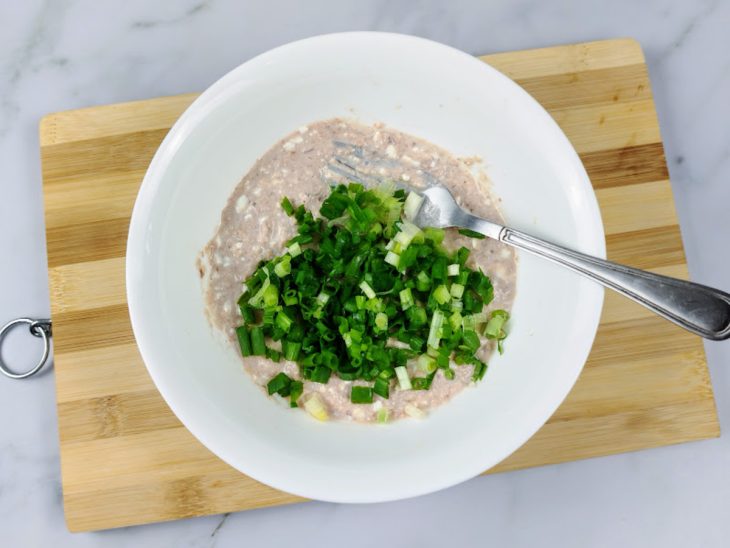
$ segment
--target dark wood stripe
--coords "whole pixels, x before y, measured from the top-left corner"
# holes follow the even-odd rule
[[[128,309],[126,304],[85,310],[61,313],[53,315],[54,329],[54,349],[57,354],[76,351],[115,346],[134,342],[134,338],[129,317]]]
[[[651,98],[651,91],[645,64],[637,64],[618,67],[519,79],[515,80],[548,110],[554,110],[601,104],[624,103]]]
[[[41,148],[44,184],[52,184],[56,179],[67,180],[77,175],[100,175],[112,173],[124,173],[136,170],[146,170],[153,156],[169,129],[152,130],[70,142],[47,146]]]
[[[153,388],[148,391],[114,395],[61,403],[58,406],[61,442],[87,441],[173,428],[183,426],[167,406],[157,390]]]
[[[125,256],[127,234],[130,221],[129,217],[49,228],[46,233],[48,254],[48,264],[50,268],[66,264],[77,263]]]
[[[686,262],[682,243],[680,230],[678,225],[667,226],[636,231],[608,235],[606,239],[608,255],[608,259],[638,268],[645,269],[682,264]]]
[[[609,188],[662,180],[669,178],[664,151],[663,144],[659,142],[650,144],[584,153],[580,157],[595,189]]]

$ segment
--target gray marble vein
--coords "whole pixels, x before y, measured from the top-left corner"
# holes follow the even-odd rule
[[[666,0],[594,2],[519,0],[393,1],[267,0],[256,1],[212,0],[98,2],[94,0],[0,1],[0,323],[21,315],[47,316],[49,309],[38,152],[37,124],[41,116],[51,111],[200,90],[245,60],[281,43],[321,33],[368,29],[410,33],[438,40],[475,54],[623,36],[638,38],[645,49],[692,277],[730,290],[730,45],[730,3],[726,0]],[[95,546],[123,547],[334,546],[417,546],[421,548],[449,546],[672,547],[730,545],[730,443],[727,438],[479,478],[447,490],[408,501],[365,506],[312,503],[78,535],[67,533],[62,512],[53,374],[28,382],[0,381],[0,547]],[[710,342],[706,346],[722,426],[730,422],[730,345]],[[20,345],[9,351],[8,359],[29,359]]]

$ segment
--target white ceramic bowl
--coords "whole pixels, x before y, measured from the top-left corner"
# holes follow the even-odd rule
[[[207,322],[195,261],[197,254],[213,234],[229,194],[258,157],[284,135],[309,122],[341,115],[385,124],[426,139],[458,155],[483,157],[509,225],[598,256],[605,256],[602,222],[592,188],[577,154],[554,121],[526,92],[500,73],[463,52],[419,38],[383,33],[346,33],[311,38],[274,49],[239,66],[205,91],[178,120],[156,153],[140,189],[132,217],[127,250],[127,295],[134,333],[147,368],[169,406],[192,433],[215,454],[240,471],[275,488],[315,499],[344,502],[387,501],[431,492],[468,479],[500,462],[530,438],[558,407],[577,379],[594,339],[602,304],[602,288],[546,261],[521,254],[511,332],[504,355],[492,357],[486,378],[422,420],[402,420],[387,426],[317,422],[304,413],[274,404],[246,375],[236,349],[214,332]]]

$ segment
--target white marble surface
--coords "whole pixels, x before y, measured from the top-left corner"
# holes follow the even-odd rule
[[[412,33],[444,42],[476,54],[620,36],[634,36],[645,47],[692,276],[696,280],[730,290],[730,47],[730,1],[619,2],[461,1],[253,1],[105,2],[93,1],[0,0],[0,323],[21,315],[49,314],[37,132],[38,119],[46,112],[200,90],[251,56],[292,39],[334,31],[372,29]],[[730,437],[709,441],[479,478],[445,491],[409,501],[369,506],[343,506],[315,503],[73,536],[65,529],[61,503],[53,373],[27,382],[0,381],[0,546],[295,546],[447,546],[730,546]],[[730,343],[706,344],[722,425],[730,424]],[[11,337],[7,358],[24,358],[21,337]]]

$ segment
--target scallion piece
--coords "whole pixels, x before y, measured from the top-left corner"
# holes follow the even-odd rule
[[[485,235],[475,231],[467,229],[459,229],[458,232],[463,235],[469,237],[479,239],[484,239]]]
[[[262,328],[257,326],[252,328],[250,332],[250,336],[253,355],[264,356],[266,355],[266,350],[264,334]]]
[[[368,299],[372,299],[376,297],[375,291],[372,288],[368,283],[367,281],[362,281],[359,285],[360,288],[367,297]]]
[[[351,402],[357,404],[363,404],[372,403],[373,399],[373,390],[371,387],[361,386],[353,386],[351,390]]]
[[[285,332],[289,331],[293,322],[293,320],[283,311],[281,311],[276,315],[275,324]]]
[[[303,383],[300,381],[292,380],[289,387],[290,391],[290,407],[298,407],[298,400],[303,392]]]
[[[424,198],[416,192],[409,192],[406,198],[404,205],[404,214],[407,220],[412,221],[418,213],[422,204]]]
[[[239,344],[242,356],[246,357],[252,355],[253,351],[252,349],[251,342],[248,330],[245,326],[239,326],[236,330],[237,337]]]
[[[374,320],[375,326],[378,331],[383,331],[387,330],[388,326],[388,316],[382,312],[378,312]]]
[[[451,296],[455,299],[461,299],[463,295],[465,288],[464,286],[456,283],[455,283],[451,285],[450,292]]]
[[[436,310],[432,317],[427,341],[427,345],[434,348],[438,347],[440,339],[440,330],[443,323],[444,317],[443,312]]]
[[[389,250],[385,257],[384,261],[389,264],[397,268],[399,265],[400,260],[400,256],[395,252]]]
[[[373,387],[373,392],[378,395],[386,399],[390,398],[389,397],[390,380],[389,379],[378,376],[375,381]]]
[[[415,304],[414,298],[412,293],[411,288],[406,288],[401,290],[399,294],[400,299],[401,307],[403,311],[407,310]]]
[[[286,396],[290,394],[290,387],[292,379],[284,373],[280,372],[269,381],[267,385],[267,390],[269,395],[276,393],[283,396]]]
[[[454,276],[458,276],[460,269],[460,265],[457,263],[453,264],[449,264],[447,268],[447,272],[448,276],[452,277]]]
[[[412,386],[405,366],[399,366],[394,369],[399,384],[400,390],[411,390]]]
[[[438,303],[442,305],[448,302],[451,298],[450,292],[446,285],[440,285],[433,291],[433,296]]]
[[[285,277],[290,274],[291,270],[291,255],[284,255],[283,259],[275,265],[274,270],[275,274],[280,278]]]
[[[384,424],[388,422],[389,416],[389,412],[387,408],[383,407],[377,411],[376,418],[377,422],[381,424]]]
[[[299,355],[301,348],[301,343],[293,341],[285,340],[282,345],[283,353],[285,359],[289,361],[296,361]]]

